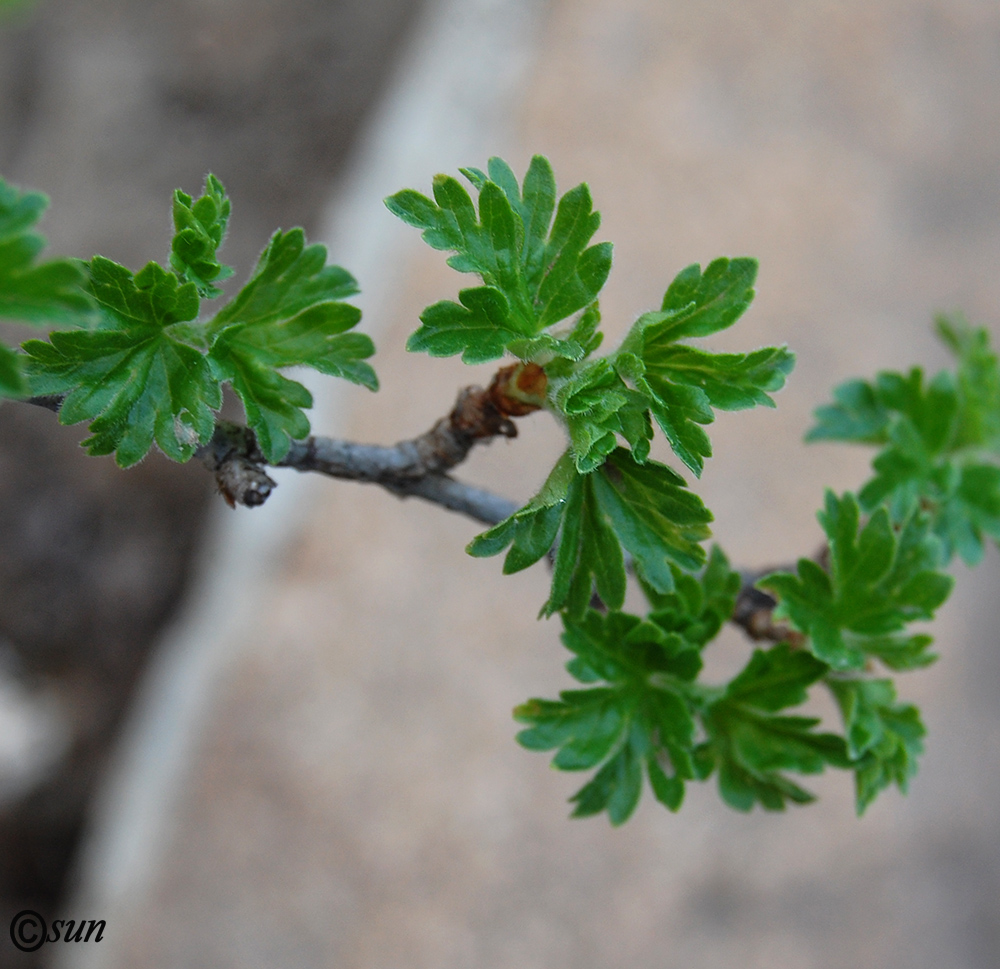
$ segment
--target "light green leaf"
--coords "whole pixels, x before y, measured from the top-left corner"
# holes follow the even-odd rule
[[[797,628],[810,637],[810,649],[821,660],[838,670],[861,669],[868,655],[885,654],[886,637],[898,633],[912,620],[929,619],[951,591],[952,578],[935,570],[940,558],[940,546],[931,533],[927,515],[911,513],[898,532],[891,525],[887,511],[881,507],[862,527],[857,500],[848,493],[841,500],[828,491],[825,509],[819,516],[830,545],[830,573],[808,559],[799,560],[797,574],[773,573],[756,584],[776,594],[780,600],[776,616],[788,618]],[[912,652],[914,643],[904,648]]]
[[[897,703],[895,689],[891,681],[829,678],[828,684],[841,709],[847,733],[848,751],[856,777],[856,795],[857,811],[860,816],[878,794],[893,782],[905,794],[910,778],[917,772],[917,757],[923,752],[923,741],[926,731],[915,706]]]
[[[385,199],[387,207],[402,220],[422,230],[424,240],[434,248],[453,252],[447,263],[459,271],[479,274],[487,288],[497,291],[506,302],[502,312],[480,314],[475,325],[466,319],[460,339],[432,339],[434,327],[422,316],[425,332],[407,346],[439,355],[462,352],[463,359],[479,361],[497,358],[504,348],[519,353],[544,353],[552,348],[524,341],[591,305],[606,280],[611,264],[611,244],[587,245],[600,223],[586,184],[567,192],[556,205],[555,181],[549,163],[541,156],[534,156],[521,188],[509,166],[499,158],[491,159],[486,173],[472,168],[462,170],[478,193],[478,209],[466,189],[451,176],[436,175],[433,185],[433,200],[409,188]],[[453,337],[457,316],[453,309],[447,320]],[[443,311],[437,303],[431,320],[437,324]]]
[[[210,173],[206,179],[204,194],[196,200],[179,189],[175,191],[173,199],[173,217],[175,232],[171,247],[170,265],[181,279],[195,284],[201,297],[212,298],[221,295],[223,291],[214,284],[232,276],[233,270],[217,261],[216,252],[224,240],[231,207],[231,203],[220,181]]]
[[[307,436],[310,423],[301,409],[312,406],[312,397],[304,386],[276,372],[281,368],[303,364],[376,390],[377,378],[365,360],[375,352],[369,337],[348,332],[360,321],[360,309],[340,301],[358,291],[352,276],[339,267],[326,265],[326,249],[320,245],[306,245],[302,229],[276,233],[261,256],[254,274],[234,299],[208,323],[208,332],[213,341],[208,360],[217,379],[231,381],[246,410],[248,423],[255,432],[262,451],[271,463],[278,461],[288,452],[291,439]]]

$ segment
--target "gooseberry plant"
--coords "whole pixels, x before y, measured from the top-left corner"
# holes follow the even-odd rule
[[[753,300],[757,263],[750,258],[724,258],[683,269],[668,286],[660,306],[637,318],[618,347],[603,356],[598,297],[611,269],[611,244],[591,242],[601,223],[585,183],[559,196],[548,160],[535,155],[521,182],[503,160],[460,171],[470,188],[451,176],[436,176],[431,197],[407,188],[385,200],[388,208],[479,283],[426,308],[406,348],[476,364],[505,359],[488,388],[463,389],[452,412],[423,436],[390,449],[310,436],[310,391],[281,371],[301,364],[376,390],[372,340],[357,332],[356,281],[297,229],[275,232],[245,286],[213,312],[231,269],[217,261],[231,208],[225,190],[211,174],[197,200],[178,189],[173,198],[174,235],[166,267],[152,261],[136,273],[106,258],[40,260],[43,241],[35,230],[46,199],[0,182],[0,317],[51,327],[46,338],[0,349],[0,394],[52,408],[62,424],[90,423],[84,448],[128,468],[156,447],[174,461],[204,460],[229,503],[260,504],[273,486],[263,467],[281,465],[378,483],[401,495],[418,494],[490,525],[467,546],[473,557],[504,555],[505,574],[548,560],[550,578],[542,615],[559,617],[575,688],[515,708],[519,742],[529,750],[552,751],[559,770],[594,772],[572,798],[575,817],[605,813],[616,826],[632,815],[646,779],[657,801],[676,812],[688,783],[716,776],[723,801],[739,810],[776,809],[814,799],[796,778],[832,767],[853,772],[859,814],[888,785],[907,790],[926,733],[916,706],[898,700],[893,675],[932,663],[931,637],[910,624],[931,619],[953,587],[944,569],[956,554],[971,565],[981,559],[986,538],[1000,539],[1000,369],[985,332],[957,318],[939,318],[938,330],[957,363],[928,381],[920,368],[845,383],[820,410],[808,437],[874,446],[873,477],[855,494],[827,493],[819,517],[827,542],[820,554],[766,575],[740,576],[717,545],[706,549],[712,515],[679,471],[649,457],[657,427],[681,466],[697,478],[713,450],[705,428],[719,411],[772,405],[795,361],[785,346],[722,354],[692,343],[734,325]],[[565,429],[567,446],[538,493],[522,507],[462,484],[448,474],[478,441],[517,433],[512,420],[543,409]],[[703,653],[727,621],[738,622],[757,643],[743,669],[726,684],[702,681]],[[830,690],[843,718],[836,731],[799,709],[814,688]],[[245,426],[219,419],[226,383],[243,403]],[[637,583],[648,606],[642,615],[624,611],[628,579]]]

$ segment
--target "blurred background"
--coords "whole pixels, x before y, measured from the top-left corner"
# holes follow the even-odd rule
[[[677,816],[646,799],[621,831],[599,819],[568,821],[565,800],[581,783],[514,744],[513,705],[569,686],[555,624],[535,621],[547,579],[539,566],[513,577],[462,553],[475,524],[368,488],[277,473],[280,488],[264,509],[228,511],[202,469],[150,459],[127,473],[79,451],[82,428],[60,428],[48,412],[4,403],[0,420],[0,910],[108,921],[101,944],[45,947],[32,957],[0,945],[0,966],[183,967],[518,967],[996,969],[1000,962],[1000,671],[997,551],[974,573],[957,567],[957,590],[933,625],[942,661],[899,682],[902,695],[922,705],[931,735],[909,797],[889,791],[858,821],[848,776],[819,778],[819,803],[778,816],[725,809],[711,784],[693,790]],[[406,184],[427,192],[433,174],[503,154],[520,173],[535,151],[550,156],[562,189],[588,180],[616,261],[602,304],[611,343],[685,265],[725,254],[760,258],[756,303],[737,327],[712,341],[720,350],[788,342],[799,361],[775,411],[723,415],[712,430],[715,454],[697,488],[716,515],[716,538],[741,568],[786,562],[816,549],[822,488],[855,489],[868,473],[865,451],[800,443],[813,411],[842,379],[920,364],[933,371],[947,363],[930,330],[933,312],[956,310],[1000,333],[1000,7],[985,0],[871,0],[805,4],[770,0],[156,0],[0,4],[0,174],[53,198],[43,227],[55,253],[87,257],[97,251],[135,267],[166,255],[172,188],[195,192],[213,170],[234,199],[226,259],[243,279],[272,229],[300,224],[359,278],[382,391],[318,388],[317,431],[386,444],[422,432],[449,409],[459,386],[489,380],[490,369],[405,355],[401,348],[425,304],[453,295],[464,281],[382,208],[380,197]],[[560,450],[559,432],[539,415],[520,422],[521,437],[479,449],[459,476],[521,500],[534,493]],[[748,644],[728,629],[708,657],[720,677],[745,663]]]

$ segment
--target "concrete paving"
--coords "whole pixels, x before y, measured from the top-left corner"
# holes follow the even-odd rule
[[[901,691],[924,706],[931,738],[910,796],[888,793],[858,821],[845,775],[818,780],[819,804],[780,815],[735,813],[722,806],[712,785],[693,789],[678,816],[645,799],[632,822],[615,831],[603,820],[567,821],[565,799],[580,783],[513,744],[512,705],[569,686],[555,624],[533,619],[544,596],[544,568],[504,578],[496,561],[471,561],[461,550],[477,529],[465,520],[361,486],[332,483],[302,491],[301,505],[272,538],[269,563],[209,613],[233,635],[207,684],[156,832],[158,851],[111,877],[115,820],[129,821],[127,778],[105,809],[77,898],[109,921],[108,939],[87,964],[112,969],[295,967],[489,969],[622,967],[660,969],[856,969],[989,969],[1000,966],[1000,656],[997,649],[997,555],[973,574],[958,568],[958,590],[933,626],[943,659],[929,671],[903,677]],[[933,311],[958,307],[995,330],[1000,319],[1000,141],[1000,10],[987,2],[690,3],[655,0],[557,0],[534,38],[534,58],[494,129],[498,144],[460,162],[482,165],[491,150],[505,151],[518,171],[536,150],[550,155],[563,188],[587,179],[617,254],[603,305],[612,341],[638,313],[655,306],[675,271],[722,254],[752,254],[762,261],[757,298],[745,321],[711,342],[722,349],[788,342],[799,362],[776,411],[725,415],[713,430],[716,453],[697,488],[717,514],[716,536],[740,565],[759,566],[812,553],[821,535],[814,518],[824,487],[855,488],[867,473],[864,452],[799,444],[812,413],[838,381],[884,368],[944,364],[929,331]],[[448,409],[458,386],[489,377],[489,369],[407,356],[401,348],[423,305],[454,294],[461,281],[413,234],[376,281],[388,287],[370,312],[383,391],[341,393],[337,430],[360,440],[386,442],[419,433]],[[480,449],[460,472],[463,478],[522,499],[532,494],[561,447],[559,432],[538,416],[522,422],[521,438]],[[491,35],[484,32],[441,54],[469,72],[463,88],[483,87]],[[719,675],[745,661],[747,644],[728,630],[709,654]],[[414,186],[457,163],[446,144]],[[269,509],[237,513],[225,540]],[[78,946],[60,965],[83,965]]]

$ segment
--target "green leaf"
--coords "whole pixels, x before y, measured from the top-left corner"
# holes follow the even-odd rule
[[[786,348],[765,348],[744,354],[713,353],[677,343],[679,339],[707,335],[729,326],[744,312],[752,299],[756,265],[753,259],[722,259],[714,260],[702,275],[699,265],[692,266],[680,273],[668,289],[661,311],[644,314],[633,325],[618,351],[608,360],[622,380],[632,385],[662,430],[675,453],[698,476],[702,471],[705,458],[711,456],[711,444],[701,426],[714,421],[714,409],[737,410],[759,405],[774,406],[769,393],[781,389],[795,359]]]
[[[695,776],[691,753],[696,729],[692,711],[683,683],[690,678],[691,665],[686,657],[697,656],[697,648],[681,638],[635,616],[617,612],[603,614],[589,609],[579,621],[564,616],[563,642],[576,656],[567,667],[584,684],[604,680],[606,684],[584,690],[563,691],[558,701],[533,699],[515,710],[515,719],[530,726],[518,734],[518,741],[529,750],[557,750],[552,765],[561,770],[600,769],[572,798],[576,818],[607,811],[612,824],[621,824],[631,815],[640,797],[644,766],[655,796],[672,811],[680,808],[685,782]]]
[[[87,322],[94,307],[84,291],[85,275],[82,264],[76,260],[61,259],[38,263],[37,258],[45,244],[44,238],[32,231],[48,204],[47,197],[38,193],[23,193],[0,179],[0,319],[12,319],[37,325],[52,324],[80,325]]]
[[[928,516],[911,512],[897,533],[885,508],[881,508],[862,526],[857,500],[850,493],[840,499],[827,491],[825,511],[818,516],[830,543],[830,573],[806,558],[799,561],[797,574],[773,573],[756,584],[776,594],[780,600],[776,616],[787,618],[810,639],[809,647],[816,657],[838,670],[862,669],[868,656],[888,655],[899,648],[899,640],[892,637],[912,620],[929,619],[950,593],[952,578],[935,570],[940,558],[940,544],[931,533]],[[912,640],[901,646],[903,653],[920,654],[925,647]]]
[[[182,280],[194,283],[202,299],[220,296],[223,292],[214,284],[232,276],[233,270],[217,261],[216,252],[224,240],[231,207],[230,201],[221,182],[213,175],[209,174],[206,179],[204,194],[196,200],[179,189],[175,191],[173,199],[173,217],[175,232],[171,246],[170,265]]]
[[[386,206],[402,220],[422,230],[424,240],[434,248],[454,252],[447,262],[457,271],[477,273],[491,294],[492,312],[478,312],[460,295],[463,307],[474,312],[474,320],[459,312],[458,303],[436,304],[421,317],[424,326],[408,344],[408,348],[443,356],[463,352],[463,359],[475,362],[497,358],[506,348],[518,354],[546,354],[552,347],[527,340],[592,304],[610,273],[611,244],[587,245],[600,224],[586,184],[575,187],[556,202],[555,180],[547,159],[534,156],[520,188],[510,167],[499,158],[491,158],[486,173],[476,169],[462,169],[478,194],[478,208],[465,188],[451,176],[436,175],[433,185],[433,200],[409,188],[385,199]],[[450,336],[436,336],[441,327]]]
[[[45,238],[32,231],[49,203],[46,197],[37,193],[23,193],[0,179],[0,319],[9,319],[36,325],[53,324],[84,325],[93,317],[93,305],[82,288],[86,277],[79,261],[62,259],[38,263],[37,258],[45,246]],[[0,342],[0,398],[23,396],[29,392],[22,369],[23,357]]]
[[[659,592],[671,592],[674,582],[670,561],[689,569],[700,568],[706,557],[699,543],[709,535],[710,513],[674,471],[655,462],[638,465],[627,450],[619,447],[599,470],[585,475],[578,474],[568,452],[560,459],[539,495],[517,513],[473,539],[466,551],[477,557],[492,556],[512,545],[504,566],[505,573],[531,566],[557,544],[550,597],[543,609],[548,616],[564,607],[577,617],[586,610],[594,590],[609,608],[621,608],[626,590],[623,548],[630,553],[642,580]]]
[[[722,696],[709,706],[702,719],[709,737],[698,754],[719,770],[719,791],[728,805],[747,812],[757,803],[768,810],[783,810],[787,802],[807,803],[815,797],[780,772],[787,771],[808,774],[820,773],[826,766],[845,767],[849,765],[844,739],[835,735],[816,732],[817,718],[777,715],[778,711],[804,702],[808,688],[825,674],[829,667],[808,654],[792,649],[785,643],[766,651],[756,650],[746,668],[728,685]]]
[[[19,356],[12,350],[0,343],[0,397],[7,396],[15,397],[22,396],[27,393],[28,387],[21,370],[21,362]]]
[[[627,440],[637,460],[645,461],[648,456],[652,430],[644,398],[635,391],[628,388],[606,358],[601,358],[578,370],[567,379],[557,383],[550,397],[557,412],[561,413],[570,438],[570,450],[577,468],[583,474],[600,467],[610,453],[618,447],[618,434]]]
[[[60,422],[67,425],[90,419],[92,436],[83,442],[92,455],[113,453],[122,468],[139,462],[155,441],[166,455],[179,462],[189,459],[198,445],[208,440],[214,429],[214,411],[221,407],[221,392],[200,349],[191,343],[191,329],[181,325],[197,316],[199,301],[194,283],[179,284],[177,277],[151,262],[135,277],[128,269],[97,255],[89,264],[89,290],[103,315],[100,329],[51,333],[49,342],[29,341],[24,344],[33,394],[66,395],[59,413]]]
[[[956,449],[972,446],[983,446],[994,452],[1000,450],[1000,363],[991,345],[989,332],[984,328],[973,328],[959,315],[949,317],[941,315],[935,321],[938,335],[956,357],[958,389],[961,402],[959,425],[955,437],[954,445]]]
[[[719,258],[710,263],[703,274],[698,264],[691,265],[677,275],[665,294],[661,307],[661,312],[672,314],[661,325],[662,331],[655,336],[658,341],[666,338],[670,342],[689,337],[703,337],[729,327],[743,314],[752,301],[758,264],[756,260],[749,258]]]
[[[767,650],[755,649],[749,664],[729,684],[726,691],[728,701],[768,712],[774,712],[806,702],[808,688],[826,674],[830,667],[805,651],[792,649],[789,644],[783,643]]]
[[[869,512],[884,503],[898,522],[916,501],[930,513],[934,532],[941,541],[945,562],[957,553],[969,565],[982,559],[985,535],[1000,541],[1000,476],[995,459],[1000,446],[1000,367],[985,330],[972,330],[964,320],[941,317],[938,321],[938,332],[959,359],[956,373],[941,372],[927,384],[920,368],[914,368],[907,374],[881,372],[872,383],[857,380],[848,382],[835,390],[835,404],[816,410],[817,424],[807,435],[807,440],[835,440],[873,444],[882,448],[873,460],[874,476],[858,491],[861,508]]]
[[[855,771],[857,812],[860,816],[881,790],[894,783],[905,794],[910,778],[917,772],[917,757],[923,752],[923,738],[926,732],[915,706],[896,703],[895,689],[891,681],[829,678],[828,684],[841,709],[847,734],[847,749]]]
[[[741,585],[740,575],[731,570],[726,556],[718,546],[712,546],[706,568],[697,577],[673,565],[674,591],[667,593],[660,593],[647,583],[642,583],[643,590],[653,610],[649,618],[664,630],[678,633],[688,642],[701,649],[715,638],[724,624],[731,618]]]
[[[513,328],[508,301],[502,292],[494,287],[485,286],[461,290],[459,294],[460,303],[440,301],[426,308],[420,316],[422,326],[409,337],[406,347],[410,352],[423,351],[438,357],[452,356],[461,353],[463,361],[468,364],[482,363],[502,357],[509,346],[523,338],[523,334]]]
[[[361,311],[341,300],[358,292],[354,279],[341,267],[326,265],[326,249],[321,245],[307,245],[301,228],[287,232],[276,232],[261,256],[253,276],[231,302],[221,310],[207,326],[212,343],[208,360],[217,379],[231,381],[246,410],[248,423],[255,432],[260,449],[271,463],[278,461],[288,452],[291,438],[301,438],[309,433],[309,423],[302,409],[312,406],[312,397],[304,386],[276,372],[281,368],[303,364],[376,390],[377,378],[366,360],[375,350],[369,337],[348,332],[360,321]]]

